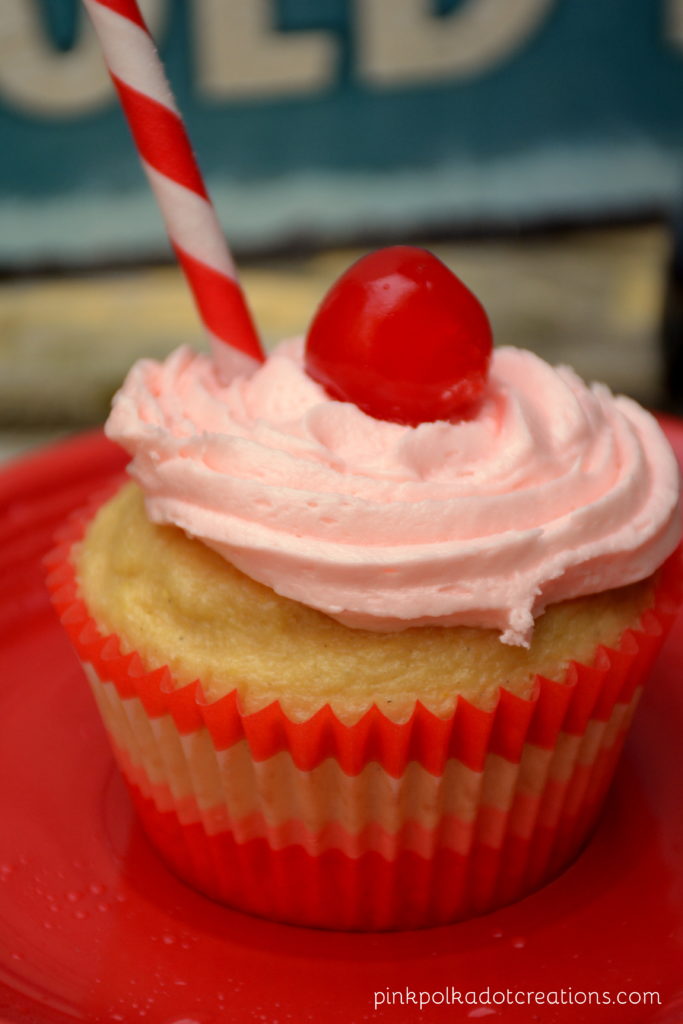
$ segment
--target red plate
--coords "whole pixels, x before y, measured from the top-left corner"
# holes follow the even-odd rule
[[[683,722],[683,621],[679,620],[643,702],[599,828],[579,860],[555,882],[515,906],[466,923],[420,932],[372,935],[320,932],[273,924],[225,909],[187,888],[162,865],[137,825],[78,665],[48,603],[39,562],[58,520],[124,464],[122,455],[97,433],[56,446],[10,467],[0,477],[0,1019],[35,1024],[70,1021],[181,1024],[395,1021],[563,1022],[680,1024],[683,1019]],[[670,420],[664,424],[679,453],[683,457],[683,424]],[[596,1003],[604,995],[629,994],[624,1005]],[[433,994],[434,1001],[419,1013],[420,992]],[[643,1003],[645,992],[659,993],[652,1006]],[[514,1004],[495,1003],[509,989]]]

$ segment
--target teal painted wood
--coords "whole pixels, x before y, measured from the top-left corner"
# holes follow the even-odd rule
[[[654,207],[667,208],[683,190],[683,0],[354,0],[148,0],[147,6],[175,92],[233,245],[262,246],[294,237],[345,239],[361,233],[538,220],[549,217],[619,213]],[[3,0],[0,12],[0,262],[162,253],[164,236],[120,114],[75,0]]]

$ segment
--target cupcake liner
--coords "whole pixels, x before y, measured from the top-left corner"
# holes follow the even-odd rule
[[[243,714],[236,692],[209,703],[199,680],[176,688],[167,667],[146,671],[139,653],[125,653],[118,637],[101,635],[80,597],[70,554],[92,515],[110,491],[72,518],[48,559],[51,596],[84,666],[120,767],[148,836],[174,871],[204,893],[235,907],[278,920],[321,927],[365,930],[418,927],[458,920],[518,899],[556,875],[576,855],[596,820],[645,679],[680,602],[680,553],[676,553],[660,571],[654,604],[613,648],[599,647],[591,665],[571,662],[561,682],[536,677],[533,697],[524,700],[503,689],[493,710],[484,712],[460,698],[451,716],[439,718],[418,702],[409,721],[396,725],[375,706],[354,725],[342,724],[328,705],[305,722],[293,722],[276,702],[253,714]]]

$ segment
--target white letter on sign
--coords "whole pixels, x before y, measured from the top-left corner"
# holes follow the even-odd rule
[[[667,0],[667,37],[674,45],[683,51],[683,0]]]
[[[20,109],[32,114],[57,117],[76,116],[93,110],[113,100],[113,90],[95,34],[85,13],[81,10],[77,43],[69,51],[61,52],[50,44],[42,25],[37,3],[32,0],[2,0],[0,14],[0,94]],[[158,27],[165,0],[146,0],[141,6],[152,31]]]
[[[522,45],[545,17],[555,0],[470,0],[450,14],[438,17],[433,14],[431,0],[357,0],[356,6],[360,35],[359,41],[361,72],[366,80],[378,86],[387,86],[475,75],[503,60]]]
[[[195,31],[198,44],[197,72],[200,88],[204,94],[218,100],[235,96],[267,96],[315,92],[330,84],[335,68],[335,41],[322,31],[286,32],[279,33],[272,25],[274,10],[273,0],[194,0]]]

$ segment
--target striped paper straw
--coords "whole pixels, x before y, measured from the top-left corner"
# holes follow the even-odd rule
[[[253,365],[252,359],[263,361],[263,354],[222,229],[208,195],[186,131],[170,90],[161,62],[136,0],[83,0],[101,44],[106,63],[134,138],[142,164],[156,197],[172,244],[194,297],[203,323],[209,335],[216,364],[227,376]]]

